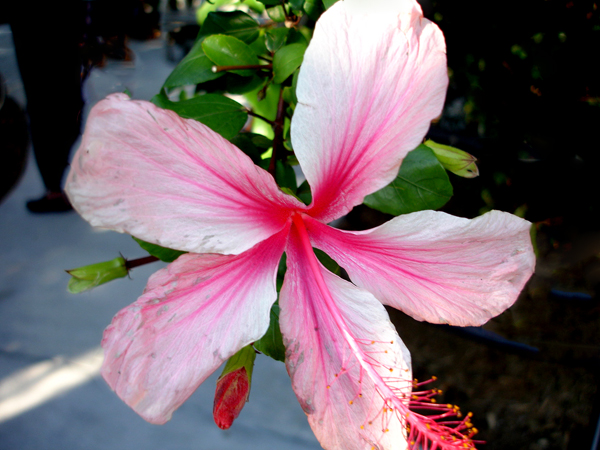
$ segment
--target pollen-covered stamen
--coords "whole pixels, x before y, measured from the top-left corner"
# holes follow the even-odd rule
[[[461,419],[462,415],[458,406],[450,404],[441,404],[436,402],[435,396],[441,394],[441,390],[433,388],[428,390],[420,390],[421,387],[435,381],[435,377],[422,383],[415,380],[409,402],[411,412],[407,416],[407,428],[409,448],[422,450],[437,449],[475,449],[475,444],[482,442],[471,440],[478,431],[471,422],[472,413],[468,413]],[[455,418],[461,420],[447,420],[450,418]],[[429,413],[424,415],[425,411]]]

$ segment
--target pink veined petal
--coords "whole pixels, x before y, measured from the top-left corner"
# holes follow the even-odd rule
[[[286,250],[288,267],[280,297],[280,324],[286,347],[286,364],[292,380],[293,388],[317,438],[326,450],[406,450],[405,416],[412,385],[409,352],[401,341],[384,308],[370,293],[347,282],[327,271],[316,259],[300,219],[296,216]]]
[[[290,209],[302,207],[301,203],[281,192],[272,177],[238,149],[219,135],[197,121],[182,119],[173,112],[161,109],[148,102],[133,100],[123,94],[115,94],[98,103],[90,113],[81,145],[74,158],[66,189],[71,201],[79,213],[93,225],[131,234],[144,240],[170,248],[200,253],[208,252],[238,254],[282,229],[289,215]]]
[[[498,211],[493,211],[472,220],[452,216],[441,212],[424,211],[397,217],[379,227],[362,232],[346,232],[329,227],[314,220],[307,219],[306,225],[314,245],[327,253],[345,269],[354,283],[368,290],[383,303],[403,311],[418,320],[462,326],[479,325],[501,313],[513,304],[535,268],[535,258],[529,233],[530,223],[513,215]]]
[[[269,326],[270,307],[277,298],[275,279],[278,263],[287,239],[289,224],[284,230],[240,255],[184,254],[166,268],[155,273],[150,279],[144,293],[135,303],[119,312],[105,331],[102,343],[105,353],[102,374],[109,385],[123,400],[147,421],[160,424],[169,420],[172,414],[219,365],[240,349],[263,336]]]
[[[292,121],[292,138],[295,152],[312,190],[313,200],[309,214],[325,223],[346,214],[353,206],[360,204],[365,196],[389,184],[396,176],[401,163],[406,154],[418,146],[428,129],[431,121],[441,113],[448,82],[444,38],[438,27],[424,18],[417,2],[413,0],[385,1],[377,0],[377,5],[364,8],[356,1],[339,1],[323,14],[317,24],[300,71],[297,89],[298,102]]]

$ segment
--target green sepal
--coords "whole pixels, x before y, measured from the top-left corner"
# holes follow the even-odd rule
[[[477,158],[467,152],[451,146],[439,144],[431,140],[426,140],[424,145],[430,148],[445,169],[459,176],[466,178],[473,178],[479,176],[479,171],[476,164]]]
[[[424,145],[421,145],[414,150],[408,153],[403,162],[397,177],[387,186],[376,192],[365,197],[364,204],[379,211],[397,216],[403,214],[429,209],[438,209],[445,205],[452,195],[453,191],[447,172],[438,160],[432,150]]]
[[[249,345],[244,347],[228,359],[220,376],[219,379],[232,372],[244,367],[248,376],[248,381],[251,385],[251,381],[254,363],[256,357],[256,353],[252,345]]]
[[[254,348],[260,352],[276,360],[284,362],[285,360],[285,347],[283,343],[283,339],[279,325],[279,316],[280,310],[279,305],[275,302],[270,311],[270,322],[269,327],[265,335],[260,339],[254,343]]]
[[[118,278],[122,278],[127,276],[128,272],[126,265],[126,260],[122,257],[118,257],[112,260],[85,266],[78,268],[65,271],[71,275],[67,288],[70,293],[79,293],[90,289]]]
[[[142,240],[135,237],[133,238],[140,246],[143,250],[147,251],[150,255],[154,256],[164,262],[170,263],[176,260],[180,256],[186,253],[185,251],[181,251],[163,247]]]

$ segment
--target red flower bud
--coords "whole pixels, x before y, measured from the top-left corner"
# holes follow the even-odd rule
[[[245,368],[242,367],[234,371],[224,375],[218,379],[215,396],[213,411],[213,415],[215,422],[220,429],[228,429],[240,413],[249,396],[250,386],[249,378]]]

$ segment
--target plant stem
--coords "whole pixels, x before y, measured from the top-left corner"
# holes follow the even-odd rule
[[[272,126],[274,131],[273,148],[272,154],[268,170],[269,174],[270,173],[275,177],[276,160],[279,153],[278,151],[283,144],[283,128],[285,116],[285,104],[283,98],[283,87],[280,91],[278,104],[277,109],[277,115],[275,120]]]
[[[231,70],[241,70],[264,69],[272,69],[272,64],[257,64],[255,65],[240,65],[224,66],[220,66],[216,65],[212,67],[212,72],[215,73]]]
[[[154,262],[159,260],[160,259],[154,256],[146,256],[148,257],[144,257],[132,260],[126,260],[125,266],[127,270],[130,270],[136,267],[137,267],[150,263]]]

